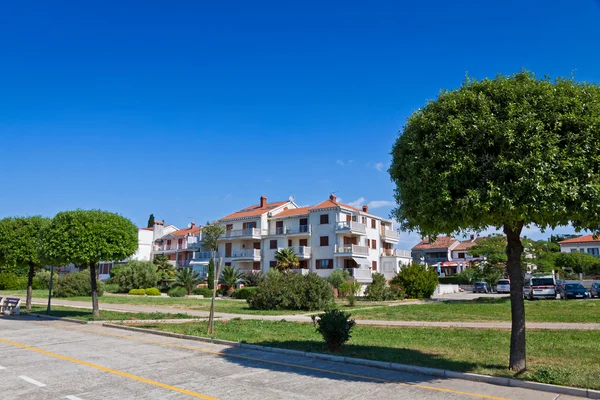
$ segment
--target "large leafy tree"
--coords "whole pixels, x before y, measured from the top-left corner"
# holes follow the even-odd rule
[[[26,268],[28,272],[28,277],[26,301],[26,305],[27,311],[31,309],[32,288],[35,271],[41,267],[44,261],[42,247],[43,233],[50,223],[50,219],[39,216],[28,217],[8,218],[0,220],[0,263],[22,268]]]
[[[297,268],[300,264],[298,256],[295,253],[293,248],[284,248],[279,250],[275,253],[274,257],[277,263],[276,268],[281,272],[285,272],[290,269]]]
[[[520,237],[523,227],[534,223],[543,230],[571,223],[577,229],[600,230],[600,153],[596,150],[600,135],[600,88],[596,85],[576,82],[571,79],[538,79],[530,72],[525,71],[512,75],[479,81],[468,79],[458,89],[441,92],[437,98],[412,114],[393,147],[393,160],[389,172],[396,186],[395,197],[398,206],[392,212],[404,230],[414,230],[425,236],[444,234],[461,234],[493,227],[503,230],[507,238],[507,266],[511,282],[511,303],[512,325],[509,368],[515,371],[526,370],[525,315],[522,291],[524,277],[521,266],[523,247]]]
[[[117,214],[99,210],[77,210],[57,213],[45,234],[45,251],[47,256],[57,264],[62,265],[72,263],[79,266],[89,267],[92,289],[92,295],[93,317],[99,317],[96,266],[99,261],[112,261],[122,260],[134,254],[138,247],[138,228],[128,219]]]

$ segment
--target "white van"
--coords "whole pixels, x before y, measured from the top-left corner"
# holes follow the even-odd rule
[[[530,278],[530,292],[529,299],[532,300],[535,298],[539,298],[556,299],[557,292],[556,289],[556,283],[555,279],[553,275],[546,275],[542,276],[534,276]]]
[[[497,283],[496,289],[497,293],[510,293],[510,280],[508,279],[500,279]]]

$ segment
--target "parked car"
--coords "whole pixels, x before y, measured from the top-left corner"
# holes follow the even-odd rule
[[[600,282],[594,282],[591,287],[589,294],[590,294],[590,298],[596,297],[600,297]]]
[[[538,298],[555,299],[557,295],[557,287],[556,282],[554,276],[550,275],[545,275],[543,276],[535,276],[530,278],[530,282],[531,288],[529,295],[529,299],[532,300]]]
[[[489,287],[486,282],[475,282],[473,286],[473,293],[489,293],[490,291]]]
[[[497,284],[497,290],[496,288],[497,293],[510,293],[510,280],[506,279],[500,279]]]
[[[529,280],[528,280],[524,282],[523,290],[523,294],[524,298],[530,298],[531,292],[531,284]]]
[[[584,286],[579,283],[566,283],[558,287],[559,293],[560,298],[565,300],[571,298],[575,299],[578,298],[584,299],[588,298],[589,294],[587,290]]]

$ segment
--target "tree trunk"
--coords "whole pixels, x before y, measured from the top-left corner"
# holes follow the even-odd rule
[[[510,281],[511,314],[512,318],[512,322],[509,369],[516,372],[523,372],[526,368],[526,343],[525,314],[523,293],[524,277],[521,264],[523,249],[520,236],[523,226],[523,222],[519,222],[514,226],[504,225],[504,232],[507,237],[507,265]]]
[[[96,272],[96,263],[91,263],[89,267],[90,271],[90,275],[92,292],[92,302],[93,314],[93,318],[99,318],[100,316],[99,312],[98,297],[97,285]]]
[[[26,308],[28,311],[31,310],[32,291],[32,287],[35,270],[34,265],[30,263],[29,267],[28,278],[27,290],[26,299]]]

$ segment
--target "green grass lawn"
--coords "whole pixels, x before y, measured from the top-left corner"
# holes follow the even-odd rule
[[[381,307],[351,311],[354,319],[384,320],[427,321],[511,321],[510,299],[506,298],[498,299],[484,299],[472,301],[456,301],[438,302],[416,305],[408,305],[388,307]],[[536,300],[534,301],[525,301],[526,320],[532,322],[562,322],[585,323],[600,323],[600,300],[571,300],[567,301],[553,300]]]
[[[483,330],[424,328],[390,328],[358,326],[353,329],[352,339],[337,355],[362,358],[498,376],[513,376],[507,368],[509,351],[510,332],[503,330]],[[555,384],[600,389],[600,364],[598,360],[600,356],[600,333],[595,331],[554,331],[541,330],[527,332],[528,371],[517,378]],[[312,325],[287,322],[244,320],[234,320],[227,322],[215,322],[216,338],[314,352],[329,353]],[[140,327],[206,337],[206,322],[176,324],[139,324]]]
[[[183,313],[166,314],[162,313],[121,312],[100,310],[100,320],[149,320],[172,319],[178,319],[195,318]],[[92,315],[92,310],[82,309],[70,307],[56,306],[52,306],[50,316],[63,317],[87,321],[95,320]],[[32,305],[31,313],[36,313],[46,315],[46,306]],[[23,310],[22,314],[26,314],[26,310]]]

